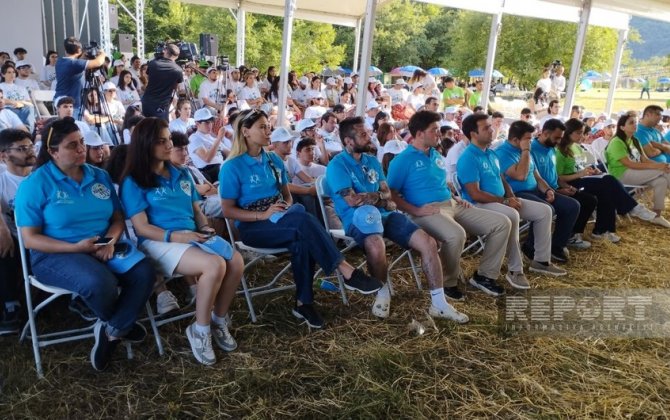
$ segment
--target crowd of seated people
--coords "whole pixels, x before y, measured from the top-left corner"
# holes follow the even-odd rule
[[[625,112],[613,119],[591,115],[578,108],[569,119],[561,118],[552,99],[547,116],[538,122],[531,108],[523,110],[519,119],[506,125],[503,114],[488,115],[479,106],[480,91],[468,92],[448,77],[439,84],[429,75],[418,73],[408,83],[400,78],[388,92],[374,80],[369,80],[364,117],[352,116],[357,76],[328,78],[323,84],[318,74],[289,75],[290,99],[286,124],[276,122],[278,76],[270,68],[265,79],[252,69],[240,68],[222,72],[211,66],[187,66],[185,81],[197,95],[175,100],[169,120],[142,116],[138,100],[147,81],[140,60],[132,59],[129,71],[122,60],[115,61],[116,84],[111,79],[85,96],[80,115],[75,115],[76,97],[55,98],[56,117],[37,123],[17,112],[23,100],[12,85],[17,67],[4,63],[0,110],[0,134],[0,250],[1,334],[16,333],[21,319],[16,235],[22,234],[34,274],[47,284],[69,289],[97,322],[90,362],[96,370],[106,369],[120,341],[140,342],[147,333],[137,319],[151,295],[156,294],[159,315],[178,309],[180,303],[160,279],[182,274],[188,280],[195,305],[195,318],[184,330],[195,359],[206,366],[216,362],[215,346],[228,353],[238,347],[229,313],[244,270],[243,256],[208,223],[224,217],[233,221],[241,241],[252,247],[287,248],[296,291],[290,313],[314,329],[326,325],[316,301],[313,279],[317,264],[327,274],[340,271],[347,289],[374,296],[369,303],[373,316],[386,319],[391,313],[391,289],[387,279],[390,244],[414,251],[429,287],[428,313],[434,318],[468,323],[466,287],[492,297],[503,296],[508,288],[525,290],[538,283],[537,276],[567,276],[573,260],[600,241],[636,241],[617,233],[617,216],[626,214],[661,227],[670,227],[663,215],[670,182],[670,147],[660,108],[652,105],[639,112]],[[341,253],[324,225],[343,230],[364,252],[368,270],[356,269]],[[472,274],[461,268],[461,256],[468,238],[478,237],[486,244]],[[626,187],[631,184],[648,188],[653,196],[650,210]],[[320,176],[331,196],[322,212],[315,183]],[[131,267],[117,265],[119,248],[139,255]],[[114,106],[114,115],[101,115],[98,109],[101,97]],[[523,222],[531,223],[525,241],[519,231]],[[54,80],[47,69],[43,81]],[[595,214],[593,228],[586,223]]]

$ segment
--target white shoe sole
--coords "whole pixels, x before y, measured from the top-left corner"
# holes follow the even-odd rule
[[[506,273],[505,278],[508,282],[513,288],[523,290],[530,289],[530,285],[519,285],[513,282],[508,274],[507,275]]]
[[[390,313],[390,298],[383,298],[377,297],[372,307],[371,313],[375,316],[384,319],[389,317]]]
[[[498,297],[502,295],[501,293],[497,293],[486,288],[482,286],[471,278],[469,281],[469,284],[474,287],[488,295],[494,297]]]
[[[428,311],[429,315],[433,318],[450,320],[459,324],[464,324],[469,322],[469,317],[465,314],[459,312],[452,306],[453,311],[448,312],[439,310],[435,307],[431,306]]]
[[[204,359],[200,356],[196,350],[194,343],[195,339],[192,335],[191,332],[191,328],[190,326],[186,328],[186,333],[192,352],[192,353],[197,361],[202,364],[208,366],[214,365],[216,363],[216,359],[212,360],[208,360]]]
[[[320,329],[324,327],[321,325],[315,325],[310,323],[307,319],[294,309],[293,308],[292,313],[293,315],[300,320],[304,321],[308,326],[315,329]]]
[[[567,272],[553,272],[541,269],[535,268],[531,266],[530,265],[529,270],[529,271],[540,274],[548,275],[549,276],[558,277],[567,275]]]

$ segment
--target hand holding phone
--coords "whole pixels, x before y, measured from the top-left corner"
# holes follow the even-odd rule
[[[113,238],[111,237],[102,237],[97,240],[94,243],[95,246],[105,246],[110,244],[113,240]]]

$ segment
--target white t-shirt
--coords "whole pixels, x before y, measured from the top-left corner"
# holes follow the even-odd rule
[[[406,102],[408,95],[409,97],[409,92],[403,88],[397,90],[394,86],[394,88],[390,89],[387,91],[391,99],[392,105],[401,104]]]
[[[299,89],[294,90],[291,96],[293,100],[304,106],[307,102],[308,94],[308,90],[304,90],[299,88]]]
[[[555,76],[552,80],[552,92],[559,93],[564,91],[566,86],[566,81],[565,77],[562,75],[560,76]]]
[[[315,119],[320,118],[328,111],[326,107],[316,105],[308,107],[305,111],[304,118]]]
[[[315,179],[320,176],[325,175],[326,167],[322,165],[316,163],[312,163],[307,166],[301,164],[298,160],[296,163],[300,169],[297,173],[302,172]],[[298,185],[307,186],[311,186],[313,183],[308,183],[299,178],[297,174],[291,178],[291,183]]]
[[[552,84],[552,80],[551,79],[547,77],[548,78],[543,78],[538,80],[536,86],[542,88],[545,93],[547,93],[551,91]]]
[[[214,164],[222,164],[224,160],[222,155],[217,152],[210,162],[206,162],[199,157],[196,153],[196,150],[203,148],[210,150],[216,140],[216,138],[210,134],[204,134],[197,131],[189,137],[190,144],[189,142],[188,149],[189,155],[194,165],[198,168],[203,168],[206,166]]]
[[[219,84],[219,82],[213,82],[208,79],[203,81],[199,88],[198,98],[202,100],[202,99],[206,98],[211,101],[216,103],[219,95],[219,86],[223,87],[223,84]]]
[[[289,180],[293,180],[302,170],[302,168],[298,161],[294,156],[289,155],[283,160],[285,168],[287,172],[287,176]],[[276,155],[279,156],[281,155]]]
[[[195,122],[193,118],[189,118],[185,123],[181,118],[179,118],[172,120],[169,124],[169,130],[171,131],[175,131],[180,132],[186,134],[189,127],[195,126]]]
[[[14,83],[17,85],[22,86],[26,88],[31,91],[40,90],[40,87],[37,81],[31,78],[23,79],[17,78]]]
[[[247,101],[260,99],[261,95],[259,89],[256,87],[249,87],[245,85],[240,91],[238,95],[239,100],[245,100]]]
[[[343,146],[338,134],[336,130],[331,133],[329,133],[322,129],[317,130],[324,140],[324,146],[326,150],[329,154],[336,153],[343,151]]]
[[[17,232],[14,217],[14,203],[17,190],[19,186],[27,177],[15,176],[8,171],[0,172],[0,205],[2,208],[2,215],[13,236],[17,237]]]
[[[121,101],[123,105],[128,106],[136,102],[140,102],[140,97],[138,91],[134,89],[127,88],[124,90],[119,88],[117,91],[117,98]]]
[[[17,115],[12,111],[8,109],[2,109],[0,112],[0,131],[9,128],[15,128],[19,129],[24,127],[23,123]]]
[[[446,160],[446,164],[447,182],[453,182],[453,180],[456,176],[457,172],[457,164],[458,160],[467,146],[469,146],[464,141],[460,141],[451,147],[447,153]]]
[[[40,75],[40,81],[44,81],[48,82],[49,87],[52,81],[53,82],[56,78],[56,73],[55,66],[49,65],[45,65],[42,69]]]
[[[417,95],[411,94],[410,93],[406,99],[406,102],[411,105],[414,109],[418,111],[421,107],[425,106],[425,96],[422,94]]]
[[[24,86],[19,85],[15,83],[9,84],[5,82],[0,83],[0,88],[3,92],[5,100],[6,99],[14,101],[30,101],[30,96],[27,90]]]

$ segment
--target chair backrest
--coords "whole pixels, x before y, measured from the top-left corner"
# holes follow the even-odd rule
[[[237,241],[237,235],[234,235],[237,233],[237,229],[233,226],[232,222],[227,218],[224,218],[225,223],[228,233],[230,240],[231,245],[235,248],[236,248],[235,242]]]
[[[322,175],[317,178],[315,182],[317,197],[319,204],[320,209],[326,230],[330,232],[331,228],[329,225],[327,211],[326,213],[325,200],[326,198],[330,198],[330,192],[326,180],[325,175]]]
[[[24,280],[29,283],[28,258],[24,243],[22,236],[21,228],[17,224],[17,233],[18,245],[20,254],[21,264]]]
[[[48,110],[44,104],[46,102],[53,102],[55,94],[55,91],[51,90],[31,90],[30,95],[33,103],[34,103],[36,111],[38,112],[40,117],[50,117],[55,116],[55,113],[51,114],[43,114],[42,109],[45,109],[50,112],[54,112]],[[45,106],[41,107],[39,105],[40,103]]]

